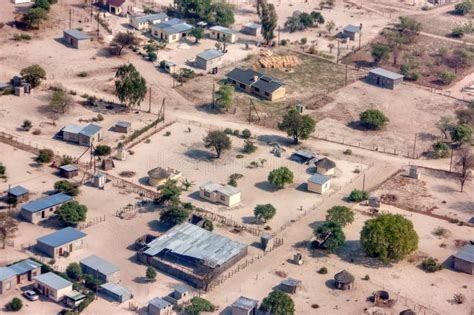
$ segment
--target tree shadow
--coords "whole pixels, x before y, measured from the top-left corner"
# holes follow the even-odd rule
[[[290,138],[285,137],[278,135],[259,135],[258,137],[257,135],[257,140],[268,144],[273,143],[277,143],[281,145],[286,145],[288,146],[292,144],[293,143]]]
[[[275,192],[279,190],[278,188],[277,188],[267,181],[263,181],[255,184],[255,187],[268,192]]]
[[[435,141],[439,139],[439,137],[431,133],[427,132],[421,132],[419,133],[418,134],[418,138],[423,141]]]
[[[260,220],[253,216],[244,216],[242,219],[242,221],[244,224],[259,225],[262,223]]]
[[[200,161],[204,161],[208,162],[213,160],[215,157],[215,155],[208,151],[203,150],[199,149],[188,149],[185,153],[186,156],[192,159]]]
[[[352,62],[357,66],[363,68],[372,68],[376,65],[375,62],[373,62],[365,60],[356,60]]]
[[[160,232],[158,233],[163,233],[169,230],[169,226],[166,225],[162,223],[158,220],[153,220],[147,223],[147,224],[149,228],[153,231]]]
[[[467,213],[474,214],[474,201],[457,201],[449,206],[449,208],[459,211]]]
[[[149,184],[149,177],[147,176],[145,176],[140,178],[139,177],[138,182],[142,185],[150,187],[154,187],[153,186]]]
[[[216,106],[212,106],[214,105],[211,103],[203,103],[199,105],[196,105],[195,107],[196,109],[201,112],[204,112],[208,114],[219,115],[223,114],[223,112],[219,110],[220,109]]]
[[[388,268],[393,267],[391,263],[386,264],[382,262],[376,258],[370,257],[367,256],[362,248],[359,240],[347,240],[344,245],[336,251],[336,254],[343,260],[354,264],[363,266],[367,268]]]

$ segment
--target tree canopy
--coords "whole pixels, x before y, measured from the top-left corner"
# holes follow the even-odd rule
[[[196,27],[192,29],[190,33],[191,36],[194,37],[196,43],[198,43],[203,37],[204,39],[204,32],[202,28],[200,27]]]
[[[34,64],[21,70],[20,73],[23,79],[33,87],[33,88],[38,86],[41,82],[41,80],[46,79],[46,72],[40,65],[36,64]]]
[[[274,32],[277,26],[278,18],[274,4],[270,3],[270,4],[265,0],[257,0],[257,12],[260,18],[262,26],[262,35],[268,45],[275,37]]]
[[[203,139],[205,148],[209,148],[213,147],[216,152],[216,158],[220,158],[221,154],[224,150],[228,150],[231,149],[231,139],[223,131],[217,130],[212,130],[214,131],[209,131],[205,138]]]
[[[196,296],[191,299],[191,303],[187,306],[185,308],[186,313],[190,315],[198,315],[204,312],[214,312],[216,308],[211,302],[203,298],[199,297]]]
[[[74,101],[73,98],[63,89],[61,88],[54,91],[50,102],[48,107],[50,111],[57,113],[63,114],[73,105]]]
[[[282,122],[277,125],[279,129],[287,132],[288,136],[293,138],[294,144],[298,144],[300,139],[304,140],[309,138],[310,134],[314,132],[316,124],[314,120],[308,115],[302,115],[295,109],[291,109],[283,118]]]
[[[362,125],[369,129],[379,129],[385,125],[389,120],[380,110],[374,109],[369,109],[359,114],[361,115],[360,116],[360,121]]]
[[[335,252],[340,246],[344,245],[345,240],[345,236],[342,227],[339,223],[331,221],[327,221],[320,225],[314,230],[314,233],[317,238],[319,242],[319,246],[326,249],[330,252]]]
[[[46,10],[42,8],[36,7],[37,8],[33,8],[23,15],[22,21],[25,25],[25,26],[29,28],[33,28],[34,27],[39,28],[41,22],[46,20],[48,19],[48,15]]]
[[[59,220],[68,226],[75,226],[77,223],[85,221],[87,212],[87,207],[74,200],[75,201],[69,201],[65,203],[58,208],[55,213],[57,214]]]
[[[95,147],[94,154],[97,156],[105,156],[110,154],[112,150],[110,146],[106,145],[99,145]]]
[[[61,180],[54,183],[54,190],[57,192],[62,192],[66,194],[71,196],[75,196],[79,195],[80,191],[79,188],[79,184],[70,182],[66,180]]]
[[[276,210],[274,206],[270,204],[264,204],[262,205],[257,205],[254,210],[254,214],[257,219],[262,220],[265,222],[268,220],[272,219],[276,213]]]
[[[128,48],[137,45],[139,42],[139,40],[132,32],[128,31],[126,32],[120,32],[115,35],[111,42],[111,49],[112,49],[111,53],[116,54],[120,56],[124,48]]]
[[[80,266],[78,263],[74,262],[71,262],[66,269],[66,275],[70,278],[77,281],[81,279],[82,275],[82,271]]]
[[[460,124],[453,126],[450,131],[451,139],[456,142],[461,146],[463,144],[471,141],[472,139],[472,130],[470,126],[466,124]]]
[[[147,279],[148,280],[152,281],[156,279],[157,273],[154,267],[150,266],[148,266],[146,270],[145,275]]]
[[[116,94],[120,101],[130,108],[137,106],[143,101],[147,93],[147,86],[146,81],[135,68],[132,64],[120,66],[115,75],[115,88]]]
[[[189,211],[183,208],[178,205],[171,205],[170,207],[162,211],[160,217],[160,222],[161,222],[166,225],[171,227],[180,224],[184,222],[188,219],[189,215]]]
[[[222,1],[200,0],[174,0],[174,6],[168,6],[167,13],[178,17],[185,18],[194,22],[203,21],[212,24],[225,26],[227,27],[231,25],[235,22],[234,13],[234,5]]]
[[[232,106],[233,100],[234,87],[228,84],[227,84],[220,86],[218,90],[216,91],[215,92],[215,102],[221,111],[222,110],[228,111],[231,106]]]
[[[295,313],[295,306],[293,301],[291,297],[286,293],[279,290],[273,290],[268,296],[264,298],[259,309],[268,314],[277,315],[291,315]]]
[[[279,189],[280,189],[284,188],[285,184],[289,184],[293,183],[294,177],[294,175],[292,171],[286,167],[281,167],[271,171],[268,176],[268,181]]]
[[[381,214],[376,218],[366,221],[361,233],[361,244],[368,256],[375,257],[387,264],[391,260],[400,260],[417,249],[418,245],[418,236],[413,226],[412,222],[400,215],[396,214]]]
[[[353,211],[349,208],[344,206],[335,206],[333,207],[327,211],[326,220],[328,221],[332,221],[338,223],[342,226],[345,226],[352,223],[354,220],[354,215]]]
[[[6,246],[8,240],[14,237],[16,231],[18,231],[18,221],[10,214],[6,212],[0,212],[0,243],[1,241],[3,250]]]
[[[182,190],[178,185],[177,181],[176,180],[168,179],[163,185],[161,185],[157,188],[160,193],[159,203],[160,202],[167,204],[178,204],[179,202],[180,195],[182,191]]]

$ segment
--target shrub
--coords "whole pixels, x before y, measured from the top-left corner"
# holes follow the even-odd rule
[[[370,280],[370,276],[367,274],[361,279],[366,281]]]
[[[83,78],[88,76],[88,73],[86,71],[82,71],[80,72],[79,72],[77,76]]]
[[[86,287],[93,291],[95,291],[99,289],[99,286],[104,282],[100,281],[102,280],[96,279],[93,275],[87,274],[85,275],[84,276],[84,283]]]
[[[193,315],[198,315],[203,312],[214,312],[216,308],[215,307],[211,302],[203,298],[199,297],[193,297],[191,300],[191,304],[185,307],[185,310],[188,314]]]
[[[461,38],[465,35],[465,31],[464,28],[460,27],[456,27],[452,29],[451,34],[452,37]]]
[[[21,34],[15,34],[13,39],[16,41],[24,41],[31,40],[32,38],[29,34],[23,33]]]
[[[437,142],[432,145],[434,155],[433,153],[433,157],[435,158],[444,158],[448,156],[449,154],[449,145],[444,142]]]
[[[42,132],[41,129],[37,128],[33,130],[32,134],[35,135],[41,135]]]
[[[43,149],[41,150],[40,150],[38,155],[36,159],[37,162],[44,163],[49,163],[51,162],[53,157],[54,157],[54,153],[52,150],[48,149]]]
[[[102,114],[98,114],[96,120],[99,121],[99,122],[104,120],[104,116]]]
[[[21,126],[24,131],[29,131],[32,127],[32,122],[29,120],[24,120],[22,126]]]
[[[148,268],[147,266],[146,272],[146,276],[147,280],[152,281],[156,279],[157,273],[155,269],[151,266],[149,266]]]
[[[350,202],[360,202],[364,200],[367,200],[369,196],[369,194],[367,191],[357,190],[359,189],[354,189],[350,194],[348,198]]]
[[[243,137],[241,138],[248,139],[251,137],[251,131],[248,129],[244,129],[242,132],[241,136]]]
[[[46,73],[44,69],[40,66],[36,64],[33,65],[22,69],[20,73],[23,79],[25,79],[27,83],[31,84],[33,88],[38,86],[40,83],[42,79],[46,79]]]
[[[361,123],[367,128],[370,129],[378,129],[384,126],[389,120],[380,110],[374,109],[369,109],[359,114]]]
[[[352,150],[350,149],[345,149],[347,150],[343,151],[343,154],[346,155],[352,155]]]
[[[79,195],[80,191],[79,188],[79,184],[70,182],[66,180],[61,180],[54,183],[54,190],[57,192],[61,192],[71,196],[75,196]]]
[[[107,145],[98,145],[95,149],[94,154],[98,156],[105,156],[110,154],[111,152],[111,147]]]
[[[324,266],[322,267],[318,270],[319,275],[320,274],[327,274],[328,272],[327,268]]]
[[[288,44],[288,40],[287,39],[284,39],[280,40],[280,45],[282,46],[286,46]]]
[[[449,230],[446,229],[440,226],[436,228],[432,231],[433,236],[434,235],[440,237],[444,237],[448,235],[449,234]]]
[[[81,268],[79,264],[75,262],[71,263],[70,263],[66,269],[66,274],[69,278],[77,281],[78,279],[79,281],[82,276],[82,272]]]
[[[15,297],[6,305],[6,309],[9,311],[19,311],[23,306],[22,300],[19,300],[21,299]]]
[[[300,43],[301,45],[305,45],[307,42],[307,38],[301,38]]]
[[[448,71],[442,71],[439,76],[441,81],[444,85],[448,85],[456,78],[456,74],[454,72]]]
[[[233,133],[232,129],[230,128],[225,128],[224,131],[225,134],[230,135]]]
[[[464,295],[460,293],[455,293],[457,294],[454,294],[453,298],[454,302],[458,304],[462,304],[464,303],[466,298],[465,297]]]
[[[228,182],[228,185],[235,187],[237,187],[237,182],[235,178],[230,178]]]
[[[232,134],[235,136],[239,136],[240,135],[240,131],[237,129],[235,129]]]
[[[255,145],[253,141],[247,140],[245,140],[243,150],[241,150],[245,153],[249,154],[255,152],[257,150],[257,146]]]
[[[157,60],[157,56],[156,52],[151,51],[149,52],[148,53],[148,57],[149,61],[153,62]]]
[[[213,222],[207,219],[203,222],[203,223],[202,227],[207,230],[211,232],[212,232],[214,228],[213,223]]]
[[[428,257],[423,260],[421,264],[421,268],[425,271],[431,273],[441,270],[443,269],[442,264],[438,263],[438,260],[434,258]]]

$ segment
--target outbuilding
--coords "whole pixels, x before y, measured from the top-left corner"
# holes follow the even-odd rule
[[[79,132],[78,136],[78,140],[79,144],[85,146],[89,146],[94,142],[100,142],[101,140],[101,131],[102,127],[96,124],[89,124]]]
[[[453,266],[455,270],[467,273],[473,275],[474,273],[474,245],[472,245],[468,244],[461,248],[454,256],[454,264]]]
[[[133,295],[131,291],[130,290],[119,285],[115,283],[109,282],[104,284],[100,285],[100,293],[109,298],[119,302],[122,303],[128,300],[132,299]]]
[[[316,157],[316,156],[313,152],[306,150],[297,150],[291,155],[290,159],[293,161],[303,164],[308,164],[313,161]]]
[[[361,31],[361,27],[360,26],[348,25],[343,29],[342,33],[342,37],[345,38],[347,38],[353,41],[356,40],[356,37],[360,36]]]
[[[151,35],[156,38],[165,42],[170,43],[176,42],[187,37],[188,33],[194,28],[192,25],[187,24],[184,20],[174,18],[157,24],[151,25],[150,29],[151,31]]]
[[[131,123],[127,121],[117,121],[114,127],[114,131],[121,133],[127,133],[131,131]]]
[[[27,221],[35,224],[53,215],[55,211],[63,204],[74,199],[70,196],[63,193],[58,193],[53,195],[48,196],[32,201],[22,206],[20,213],[21,216]]]
[[[226,27],[216,25],[210,28],[210,38],[218,41],[222,41],[230,43],[235,43],[237,40],[237,32],[234,30],[230,29]]]
[[[20,185],[9,188],[7,195],[8,198],[15,198],[16,202],[16,203],[20,203],[25,202],[29,200],[29,191],[25,188],[22,186],[18,186]]]
[[[308,179],[307,184],[307,190],[311,192],[319,193],[320,194],[324,194],[330,187],[330,177],[323,175],[318,174],[314,174]]]
[[[149,185],[154,186],[159,186],[163,184],[167,181],[170,180],[176,180],[182,176],[182,173],[178,171],[171,168],[167,168],[157,167],[148,172],[148,181]]]
[[[15,271],[14,271],[8,267],[0,267],[0,294],[3,294],[15,289],[16,287],[16,275]]]
[[[35,289],[41,294],[48,297],[54,301],[59,302],[63,300],[66,294],[73,291],[73,284],[67,280],[59,276],[52,272],[49,272],[38,276],[34,278],[35,284]]]
[[[220,203],[230,207],[240,203],[241,193],[239,189],[230,185],[226,185],[224,186],[214,182],[210,181],[199,187],[200,189],[200,197],[209,201],[216,203]]]
[[[195,65],[196,67],[207,71],[208,70],[216,68],[222,66],[223,62],[224,53],[222,51],[214,49],[208,49],[196,55]]]
[[[228,84],[229,83],[235,87],[245,91],[245,92],[254,94],[271,101],[275,101],[283,98],[286,94],[286,89],[283,83],[260,72],[258,72],[252,69],[245,69],[235,68],[226,75]]]
[[[66,126],[61,129],[60,134],[62,138],[64,141],[77,142],[79,141],[79,134],[83,128],[84,127],[74,124],[67,124]]]
[[[147,30],[151,27],[149,26],[152,25],[164,22],[168,20],[169,18],[166,13],[161,12],[159,13],[152,14],[140,16],[135,15],[131,15],[129,20],[131,26],[138,30]]]
[[[50,234],[44,236],[37,239],[36,248],[40,251],[52,258],[57,258],[63,256],[66,252],[70,253],[79,249],[83,248],[85,244],[84,239],[87,234],[80,231],[71,227],[67,227],[60,230]]]
[[[100,280],[104,282],[115,282],[115,283],[119,282],[120,270],[116,265],[102,258],[95,255],[90,255],[80,261],[80,265],[83,273],[92,275]]]
[[[315,163],[316,171],[318,174],[326,176],[333,176],[335,173],[336,163],[331,160],[327,158],[322,158]]]
[[[257,311],[258,301],[242,296],[240,296],[232,305],[231,307],[232,315],[256,315]]]
[[[64,295],[64,302],[68,307],[73,308],[77,307],[86,297],[87,296],[75,290],[74,290],[70,292],[69,292]]]
[[[32,281],[37,276],[41,274],[41,264],[38,263],[30,259],[25,260],[21,261],[7,267],[15,272],[16,278],[16,285],[26,284]]]
[[[334,278],[335,282],[335,285],[337,289],[345,290],[349,290],[353,288],[354,280],[355,280],[354,276],[347,271],[345,270],[344,270],[340,272],[336,274],[335,274]]]
[[[74,48],[79,49],[88,48],[90,45],[91,41],[91,37],[87,34],[81,31],[74,29],[63,30],[63,40],[69,45]]]
[[[369,71],[368,77],[368,81],[373,84],[379,86],[384,87],[390,89],[394,89],[396,85],[400,84],[403,80],[404,76],[398,73],[397,73],[387,70],[380,68],[376,68],[374,69]]]
[[[257,36],[261,33],[262,25],[260,24],[250,22],[250,23],[245,24],[241,31],[242,33],[253,36]]]
[[[156,297],[150,301],[148,305],[147,310],[149,315],[167,315],[171,314],[173,306],[172,304],[161,298],[157,297]]]
[[[59,167],[60,174],[61,176],[69,179],[74,177],[78,175],[79,173],[79,168],[76,166],[71,164],[67,164]]]
[[[301,281],[293,278],[287,278],[280,283],[280,289],[285,292],[292,294],[296,293],[297,289],[301,286]]]

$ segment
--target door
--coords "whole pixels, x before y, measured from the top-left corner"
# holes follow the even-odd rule
[[[377,77],[376,82],[377,85],[380,85],[380,77]]]
[[[59,248],[59,256],[62,256],[63,254],[63,248]]]
[[[41,218],[45,218],[45,211],[42,211],[41,214]]]
[[[71,244],[69,244],[69,252],[72,252],[73,248],[73,245]]]

